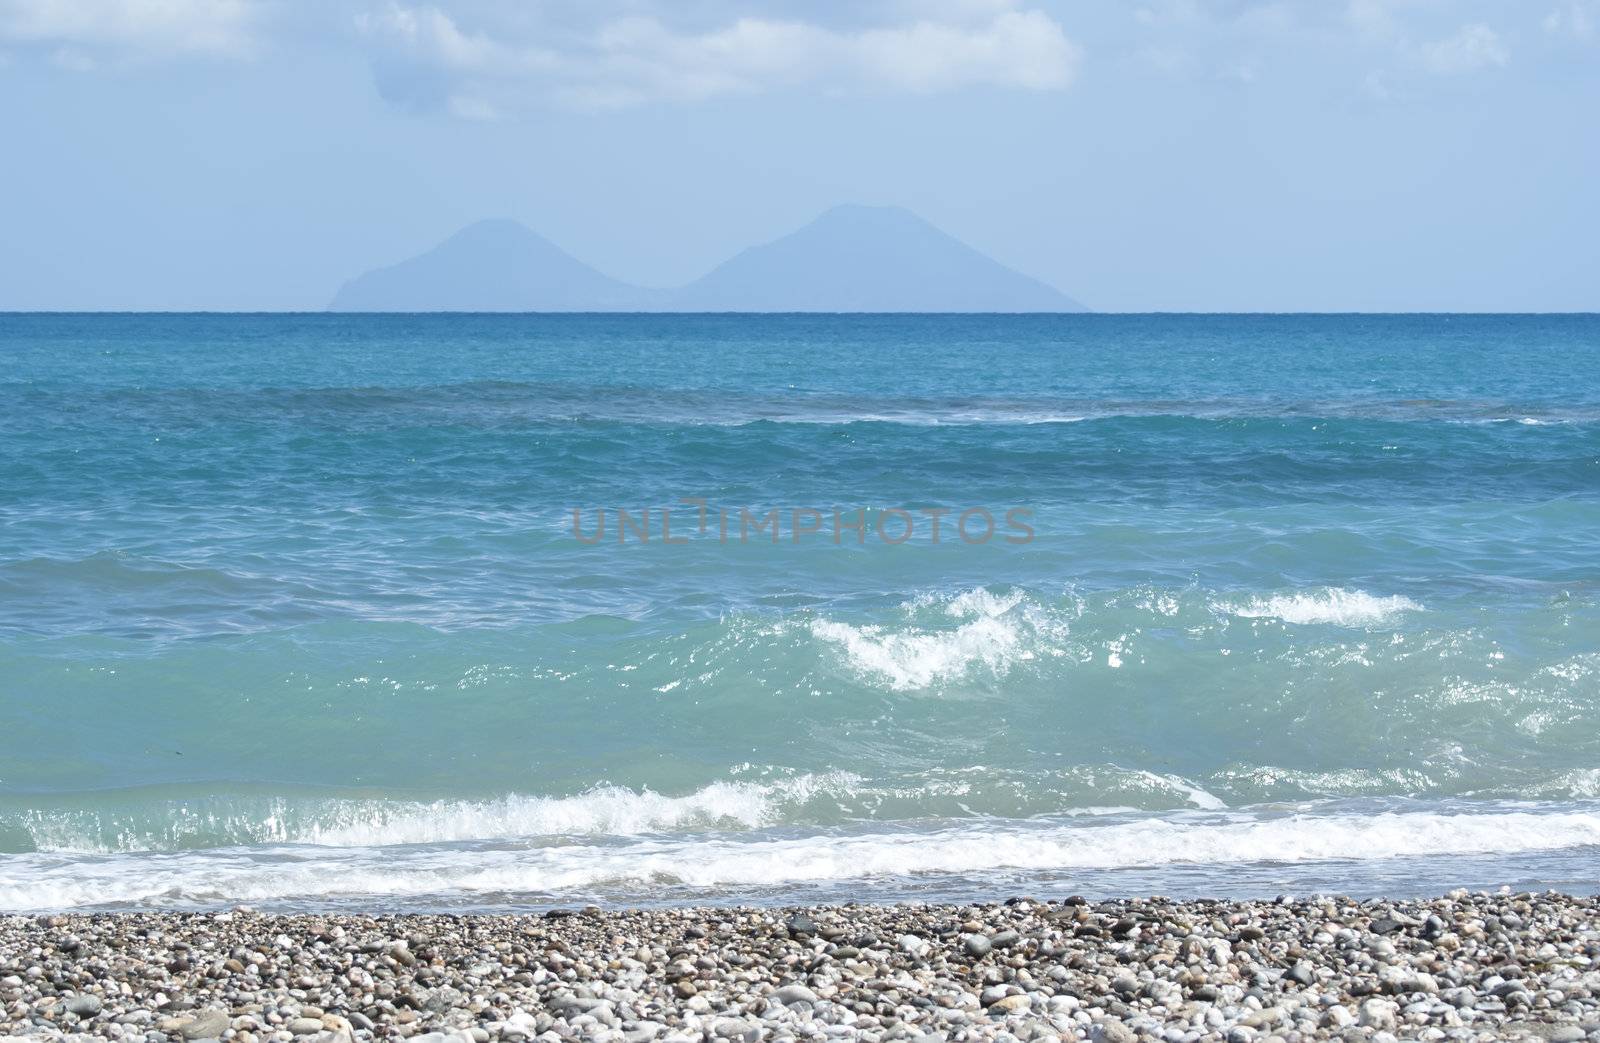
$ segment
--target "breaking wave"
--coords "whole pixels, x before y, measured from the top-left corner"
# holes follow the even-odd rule
[[[7,910],[142,907],[214,907],[236,902],[293,903],[298,908],[345,901],[451,894],[492,908],[595,898],[629,902],[707,900],[780,893],[800,885],[850,885],[850,892],[889,895],[923,889],[944,878],[958,893],[963,879],[1008,874],[1008,880],[1069,882],[1085,873],[1183,865],[1226,867],[1356,864],[1430,856],[1504,855],[1590,849],[1600,844],[1600,811],[1505,805],[1469,812],[1412,811],[1192,812],[1179,816],[976,821],[928,831],[866,830],[793,836],[774,833],[686,838],[647,836],[615,841],[505,847],[438,846],[404,849],[345,848],[309,859],[286,847],[72,860],[49,854],[19,855],[0,863],[0,907]]]
[[[1056,641],[1066,635],[1066,622],[1061,612],[1016,592],[996,593],[981,587],[953,595],[923,595],[903,603],[900,610],[908,619],[898,625],[852,624],[825,619],[812,621],[811,635],[841,651],[848,666],[863,679],[881,681],[897,691],[914,690],[982,675],[1003,678],[1016,663],[1064,654]]]
[[[1273,618],[1296,625],[1327,624],[1350,627],[1366,627],[1389,623],[1402,613],[1423,611],[1423,606],[1404,596],[1376,596],[1361,590],[1349,590],[1338,588],[1325,589],[1252,598],[1248,601],[1224,609],[1242,618]]]

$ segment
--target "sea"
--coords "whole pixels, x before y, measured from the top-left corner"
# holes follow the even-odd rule
[[[7,315],[0,316],[0,911],[222,909],[462,912],[741,903],[968,901],[1012,896],[1432,895],[1458,887],[1600,891],[1600,317],[1481,315]]]

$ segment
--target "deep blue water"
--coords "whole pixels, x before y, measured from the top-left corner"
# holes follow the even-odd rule
[[[519,908],[553,902],[965,896],[1005,890],[1200,893],[1600,884],[1600,369],[1600,316],[80,316],[0,315],[0,909],[212,905]]]

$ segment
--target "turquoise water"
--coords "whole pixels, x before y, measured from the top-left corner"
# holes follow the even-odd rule
[[[7,316],[0,330],[0,909],[183,907],[517,908],[570,903],[957,897],[1004,892],[1243,894],[1600,885],[1600,317],[634,316]],[[652,517],[651,539],[617,539],[616,510]],[[739,539],[741,510],[780,524]],[[821,532],[794,535],[795,511],[817,510]],[[864,532],[833,528],[866,509]]]

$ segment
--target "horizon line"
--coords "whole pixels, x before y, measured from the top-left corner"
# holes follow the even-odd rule
[[[1600,308],[1538,311],[1409,309],[1372,311],[1357,309],[1317,310],[1171,310],[1157,309],[1118,311],[823,311],[819,310],[785,311],[730,310],[718,311],[656,310],[561,310],[531,311],[491,310],[373,311],[286,309],[0,309],[0,317],[238,316],[243,317],[282,316],[307,317],[492,317],[940,317],[1024,317],[1029,316],[1082,319],[1147,316],[1194,317],[1224,317],[1435,316],[1519,317],[1600,316]]]

